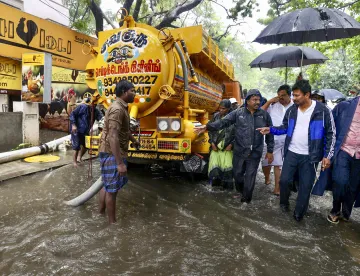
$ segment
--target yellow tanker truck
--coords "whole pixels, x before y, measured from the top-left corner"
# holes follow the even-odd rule
[[[234,97],[241,104],[241,88],[239,82],[234,81],[234,67],[208,35],[203,31],[201,26],[158,30],[148,25],[135,22],[131,16],[125,16],[123,27],[116,29],[99,32],[98,48],[93,48],[88,44],[84,49],[84,54],[90,54],[94,58],[86,65],[87,84],[98,91],[93,95],[93,100],[106,109],[115,98],[115,86],[118,81],[125,79],[133,83],[136,90],[136,97],[134,103],[129,106],[129,111],[131,123],[134,128],[133,135],[140,140],[141,147],[136,149],[129,145],[128,161],[135,163],[152,163],[162,161],[173,161],[181,163],[183,170],[190,172],[202,172],[209,152],[208,134],[197,137],[193,130],[195,126],[207,123],[211,115],[217,110],[219,103],[222,99]],[[94,151],[98,150],[99,136],[87,137],[87,147]]]

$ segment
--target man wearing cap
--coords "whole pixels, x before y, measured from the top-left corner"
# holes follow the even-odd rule
[[[75,110],[76,106],[76,94],[73,88],[71,88],[68,90],[67,101],[68,102],[66,110],[68,115],[69,115]]]
[[[229,99],[231,104],[231,108],[232,110],[236,110],[238,107],[238,103],[236,99],[235,98],[231,98]]]
[[[242,195],[241,202],[251,203],[257,172],[262,155],[264,144],[264,140],[261,134],[256,129],[260,127],[268,127],[272,126],[271,116],[265,111],[260,108],[261,98],[261,93],[256,89],[251,89],[248,93],[245,102],[245,106],[237,109],[233,111],[220,120],[195,128],[195,133],[200,134],[207,130],[212,131],[218,131],[235,124],[235,139],[233,163],[233,171],[236,187],[236,188]],[[272,163],[273,157],[274,138],[272,134],[267,134],[265,139],[267,146],[267,152],[266,157],[270,163]]]

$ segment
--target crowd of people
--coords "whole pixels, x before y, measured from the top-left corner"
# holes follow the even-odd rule
[[[360,97],[341,102],[332,110],[326,105],[324,97],[317,91],[311,92],[309,81],[300,79],[291,88],[287,85],[280,86],[277,92],[277,96],[265,102],[257,89],[250,89],[246,96],[244,105],[240,107],[230,108],[234,101],[224,100],[220,103],[219,111],[207,125],[196,128],[196,134],[209,131],[210,147],[209,177],[211,185],[216,181],[223,181],[226,189],[232,189],[232,183],[230,179],[234,179],[237,192],[241,195],[241,202],[251,203],[255,180],[261,160],[263,172],[265,176],[265,184],[270,184],[270,171],[274,166],[275,183],[274,194],[280,196],[280,206],[283,211],[289,211],[289,199],[291,191],[295,189],[298,193],[293,215],[295,220],[301,221],[307,212],[310,198],[312,191],[316,190],[315,194],[322,195],[325,190],[333,190],[333,207],[326,219],[332,223],[339,223],[340,218],[349,220],[353,206],[357,207],[360,197]],[[316,178],[319,162],[321,166],[321,172],[318,182]],[[230,173],[230,159],[232,155],[232,177]]]
[[[307,212],[311,194],[323,195],[325,190],[333,190],[333,207],[327,218],[330,223],[339,223],[340,218],[349,220],[353,206],[360,207],[360,97],[341,102],[331,111],[318,93],[311,93],[311,87],[308,81],[300,79],[293,86],[283,85],[278,88],[277,96],[267,101],[262,96],[258,89],[250,89],[247,93],[243,105],[239,106],[235,98],[222,100],[216,113],[208,124],[194,128],[198,135],[209,131],[210,155],[208,172],[211,186],[217,182],[223,184],[225,190],[234,191],[234,184],[242,203],[251,203],[260,161],[265,178],[265,184],[270,184],[270,171],[274,167],[275,183],[273,194],[280,197],[280,207],[285,212],[289,211],[289,199],[291,191],[295,189],[298,193],[293,215],[297,221],[301,221]],[[135,97],[133,83],[123,80],[116,84],[116,100],[105,113],[104,123],[99,150],[103,188],[100,194],[100,212],[104,213],[107,208],[110,224],[116,221],[115,210],[117,193],[127,182],[127,166],[126,159],[129,140],[138,148],[138,142],[130,132],[129,117],[127,105],[133,102]],[[70,117],[75,167],[85,151],[85,137],[89,132],[94,120],[100,120],[103,115],[96,111],[92,117],[89,104],[85,102],[72,111]],[[314,186],[319,162],[321,166],[321,175]]]

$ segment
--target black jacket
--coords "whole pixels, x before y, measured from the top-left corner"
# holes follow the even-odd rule
[[[324,157],[331,159],[334,155],[334,149],[336,138],[335,139],[336,132],[334,120],[331,112],[328,107],[321,103],[317,102],[310,119],[310,123],[308,127],[308,139],[310,162],[315,163],[320,162]],[[294,104],[286,112],[281,126],[271,127],[270,130],[273,135],[281,135],[286,134],[286,137],[284,149],[284,155],[287,153],[296,125],[298,110],[298,106]]]
[[[217,146],[219,142],[223,139],[224,139],[224,149],[231,144],[234,148],[235,128],[235,127],[236,126],[232,125],[222,130],[224,131],[220,135],[219,131],[209,131],[209,144],[213,143]],[[219,112],[215,113],[210,123],[215,122],[219,120],[221,120],[221,116]]]
[[[270,115],[265,111],[259,108],[253,115],[246,107],[242,107],[229,113],[229,114],[220,120],[207,124],[207,129],[210,131],[214,131],[226,128],[232,125],[235,125],[235,139],[234,154],[243,157],[248,157],[251,153],[251,157],[256,158],[261,158],[264,144],[264,139],[262,134],[255,129],[259,128],[272,126],[272,121]],[[267,146],[267,152],[272,153],[274,146],[274,138],[272,134],[268,134],[265,139]]]

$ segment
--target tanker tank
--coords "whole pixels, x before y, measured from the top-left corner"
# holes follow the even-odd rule
[[[132,123],[140,127],[132,133],[140,140],[141,146],[138,151],[129,145],[129,161],[138,163],[160,161],[185,161],[193,158],[202,158],[209,153],[208,138],[207,134],[197,137],[193,132],[194,127],[208,122],[209,118],[217,109],[220,101],[224,98],[234,97],[241,103],[240,84],[234,80],[234,71],[233,66],[212,40],[203,30],[201,26],[195,26],[171,30],[167,29],[158,30],[148,25],[135,22],[131,16],[126,16],[122,28],[99,32],[99,47],[91,48],[90,44],[86,54],[91,54],[93,58],[87,65],[87,84],[98,91],[94,94],[94,100],[106,108],[115,98],[115,86],[120,80],[125,79],[133,83],[135,87],[136,95],[134,102],[128,106]],[[87,138],[87,146],[96,151],[96,137]]]

